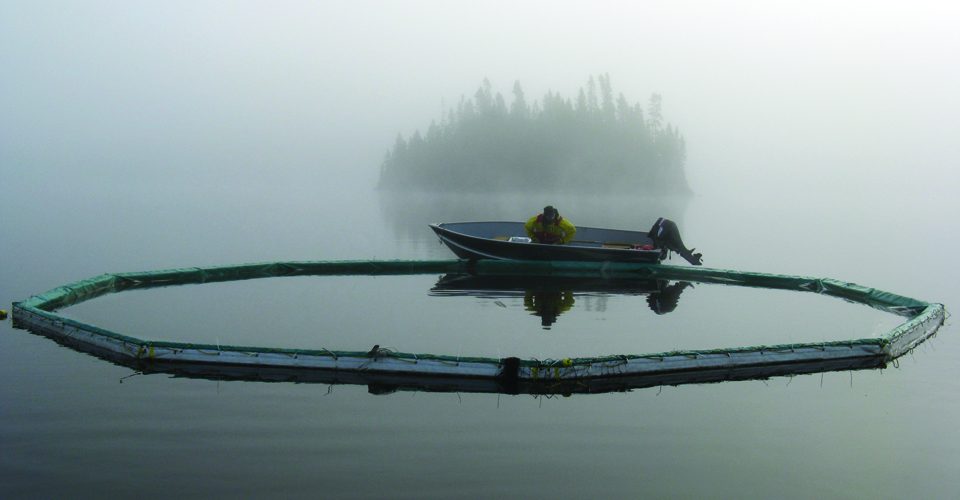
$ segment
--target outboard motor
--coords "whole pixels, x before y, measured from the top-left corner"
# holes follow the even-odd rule
[[[660,248],[664,248],[677,253],[693,265],[702,265],[702,253],[693,253],[694,249],[687,249],[682,240],[678,227],[673,221],[661,217],[655,223],[647,235],[653,240],[655,247]]]

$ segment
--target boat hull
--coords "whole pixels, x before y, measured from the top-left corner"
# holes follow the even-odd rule
[[[522,297],[529,292],[554,292],[569,291],[576,294],[591,295],[617,294],[622,295],[646,295],[661,292],[669,281],[655,278],[617,278],[591,277],[507,275],[478,275],[463,273],[449,273],[442,276],[430,290],[429,296],[471,296],[489,298],[501,298]]]
[[[644,245],[652,245],[652,240],[643,232],[582,227],[578,227],[575,241],[562,245],[553,245],[525,242],[508,241],[512,237],[526,237],[523,222],[462,222],[454,223],[430,224],[431,228],[445,244],[460,258],[474,260],[486,259],[509,260],[592,261],[659,263],[665,256],[665,252],[659,249],[638,249]]]

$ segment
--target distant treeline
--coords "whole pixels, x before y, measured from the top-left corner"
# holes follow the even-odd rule
[[[643,192],[688,193],[689,189],[684,173],[685,142],[678,129],[665,122],[661,113],[661,96],[651,95],[646,112],[639,103],[630,104],[622,93],[615,96],[608,74],[589,78],[585,89],[581,87],[575,101],[549,91],[540,101],[529,104],[519,81],[513,85],[513,101],[508,105],[500,92],[495,93],[486,78],[472,99],[462,98],[457,107],[448,111],[440,123],[432,122],[425,135],[417,131],[408,139],[398,136],[381,167],[380,188],[449,191],[511,191],[528,189],[591,192]]]

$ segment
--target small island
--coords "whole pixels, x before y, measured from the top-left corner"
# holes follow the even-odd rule
[[[645,112],[640,103],[630,103],[622,93],[615,95],[607,74],[589,78],[585,88],[581,87],[575,101],[549,91],[541,100],[529,103],[519,81],[514,83],[512,102],[508,105],[502,94],[494,90],[486,78],[472,99],[463,96],[455,109],[448,110],[439,123],[432,122],[424,135],[417,131],[407,140],[400,134],[381,165],[379,188],[386,190],[412,190],[446,192],[511,192],[531,189],[588,193],[631,193],[690,194],[685,174],[685,141],[678,128],[666,122],[661,114],[661,95],[652,94]]]

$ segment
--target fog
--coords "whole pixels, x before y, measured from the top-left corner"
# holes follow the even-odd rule
[[[426,226],[430,221],[524,219],[548,203],[578,225],[646,230],[659,215],[675,220],[709,267],[834,278],[950,306],[960,303],[957,226],[960,146],[956,137],[960,112],[960,6],[941,1],[485,1],[0,1],[0,306],[101,273],[293,260],[453,259]],[[0,497],[131,496],[164,479],[164,491],[180,497],[308,495],[383,497],[406,493],[447,498],[483,491],[518,496],[587,497],[602,487],[609,497],[743,497],[952,497],[960,459],[954,435],[960,409],[956,356],[960,341],[951,325],[888,369],[835,373],[554,398],[458,393],[383,394],[382,387],[249,383],[137,374],[0,321]],[[707,348],[875,336],[903,318],[874,319],[880,312],[841,302],[810,310],[828,297],[697,284],[670,315],[654,315],[642,298],[609,298],[609,308],[581,295],[548,334],[518,296],[501,302],[431,297],[437,276],[401,281],[342,278],[322,284],[286,279],[97,299],[102,316],[74,318],[121,332],[209,342],[367,351],[374,343],[401,352],[514,355],[510,342],[532,346],[527,352],[603,355],[683,348]],[[591,76],[602,74],[633,104],[661,94],[664,115],[685,137],[691,197],[563,193],[442,193],[433,197],[375,190],[382,161],[398,136],[422,131],[487,80],[509,101],[516,80],[531,103],[550,91],[572,99]],[[104,470],[125,471],[102,481]]]
[[[664,116],[683,131],[688,145],[687,177],[696,193],[772,188],[794,192],[855,185],[868,190],[918,190],[957,185],[960,147],[954,137],[960,105],[954,90],[960,87],[958,8],[941,2],[438,2],[116,2],[6,2],[0,5],[0,167],[7,187],[21,182],[164,183],[201,186],[241,183],[374,186],[381,160],[397,134],[423,130],[447,108],[473,93],[485,77],[507,98],[514,81],[521,81],[530,101],[551,90],[572,98],[590,75],[609,72],[616,90],[642,103],[654,91],[664,96]]]

